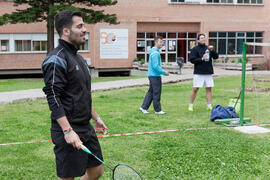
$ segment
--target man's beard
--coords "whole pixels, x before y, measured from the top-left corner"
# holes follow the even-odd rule
[[[80,40],[79,38],[81,37],[77,38],[76,37],[75,33],[73,33],[73,32],[70,28],[70,33],[69,40],[75,47],[79,48],[79,46],[84,44],[85,42],[85,40],[81,41]]]

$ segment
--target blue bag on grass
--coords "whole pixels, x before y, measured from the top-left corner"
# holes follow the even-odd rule
[[[222,107],[221,105],[217,105],[212,108],[210,120],[213,121],[217,119],[221,119],[234,118],[238,118],[237,114],[236,113],[234,108],[229,106],[227,107]]]

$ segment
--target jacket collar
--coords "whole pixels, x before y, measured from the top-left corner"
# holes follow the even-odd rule
[[[78,50],[75,46],[62,39],[59,39],[59,44],[60,44],[66,48],[67,50],[68,48],[68,52],[69,51],[76,55]]]
[[[207,45],[199,43],[198,42],[198,46],[203,47],[205,47]]]

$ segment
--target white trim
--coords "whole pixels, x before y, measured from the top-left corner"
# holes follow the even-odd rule
[[[56,102],[58,107],[60,107],[60,106],[56,98],[56,95],[54,89],[55,75],[56,61],[56,57],[54,57],[55,59],[54,58],[54,63],[53,78],[51,87],[55,101]],[[59,50],[56,55],[58,56],[59,54],[63,49],[63,48]]]
[[[249,0],[249,3],[240,3],[236,2],[239,0],[233,0],[233,2],[228,2],[228,0],[226,0],[227,2],[228,3],[224,3],[218,2],[220,3],[212,2],[207,2],[207,0],[185,0],[185,2],[172,2],[172,0],[168,0],[168,4],[194,4],[211,5],[235,5],[240,6],[238,5],[243,6],[264,6],[264,0],[262,0],[262,3],[258,4],[257,0],[256,3],[257,4],[253,4],[252,5],[251,0]],[[220,1],[222,0],[218,0]]]
[[[246,45],[257,46],[270,46],[270,43],[253,43],[251,42],[247,43],[246,41]]]
[[[8,51],[2,52],[0,50],[0,54],[45,54],[48,52],[46,51],[16,51],[12,52]]]

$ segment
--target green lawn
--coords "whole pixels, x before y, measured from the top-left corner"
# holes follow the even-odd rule
[[[116,90],[93,93],[93,103],[95,108],[99,113],[109,129],[109,134],[174,129],[180,129],[179,133],[175,132],[105,138],[101,138],[100,142],[103,150],[104,160],[109,164],[113,166],[121,162],[127,163],[139,171],[145,179],[154,180],[197,179],[234,179],[238,180],[255,179],[269,179],[270,173],[270,134],[247,135],[234,130],[225,128],[221,125],[217,125],[209,121],[210,112],[206,111],[205,90],[201,88],[195,102],[194,112],[188,112],[187,107],[192,86],[191,82],[164,85],[162,91],[162,106],[167,115],[155,115],[152,105],[149,110],[150,114],[144,115],[138,111],[148,87]],[[13,179],[37,179],[41,180],[56,179],[54,155],[52,142],[44,143],[27,144],[7,146],[0,146],[0,179],[6,180]],[[18,104],[0,105],[0,143],[50,139],[50,123],[48,106],[46,100],[40,100],[33,102],[27,102]],[[246,93],[245,117],[251,117],[253,123],[270,123],[269,115],[270,111],[270,99],[269,92],[263,93]],[[213,104],[228,105],[229,99],[238,95],[240,88],[240,77],[229,77],[215,78],[215,87],[213,91]],[[247,77],[246,86],[261,86],[270,87],[270,83],[253,83],[251,77]],[[102,180],[111,180],[111,173],[105,166],[105,172]],[[210,128],[185,132],[186,128]],[[218,127],[213,129],[210,127]]]
[[[30,78],[28,79],[0,79],[0,92],[12,91],[21,90],[34,89],[38,88],[42,88],[44,87],[44,83],[42,78],[36,78],[32,79]],[[143,78],[146,76],[130,76],[126,77],[122,76],[123,77],[118,76],[120,77],[102,77],[92,78],[92,83],[99,82],[112,81],[130,79]]]

